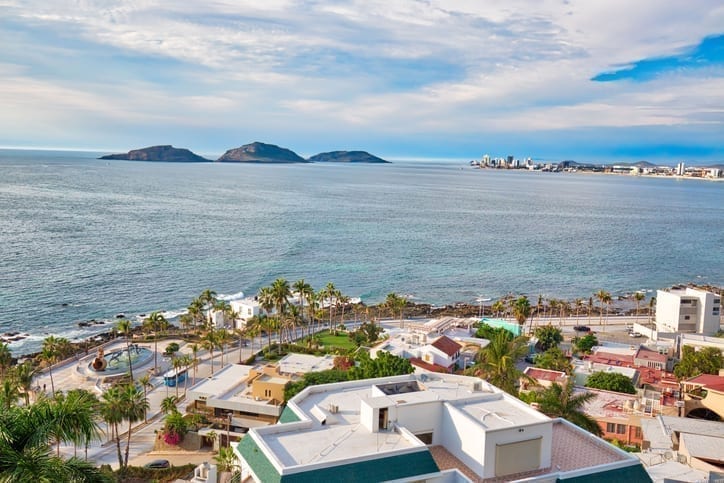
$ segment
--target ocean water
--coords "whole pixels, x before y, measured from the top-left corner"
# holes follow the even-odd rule
[[[32,337],[11,346],[16,352],[32,351],[47,333],[82,338],[92,331],[78,328],[78,321],[182,308],[206,287],[223,294],[252,293],[280,276],[292,281],[303,277],[317,289],[331,281],[346,294],[374,303],[393,291],[430,303],[471,302],[481,294],[492,298],[511,292],[562,298],[587,297],[601,287],[615,294],[688,282],[724,284],[724,183],[700,181],[613,176],[475,170],[457,163],[401,162],[385,165],[304,164],[300,165],[173,164],[95,160],[92,153],[0,151],[0,332],[17,331],[30,333]]]

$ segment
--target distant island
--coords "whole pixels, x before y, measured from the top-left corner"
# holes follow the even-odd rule
[[[373,155],[365,151],[332,151],[318,154],[310,157],[307,161],[314,162],[331,162],[354,163],[388,163],[390,162]]]
[[[170,145],[158,145],[129,151],[129,153],[113,154],[102,156],[98,159],[107,160],[121,160],[144,161],[171,162],[209,162],[211,161],[194,153],[187,149],[181,148],[176,148]]]
[[[227,150],[216,162],[259,163],[305,163],[309,162],[291,150],[274,145],[258,142],[254,142],[237,148]]]
[[[251,163],[274,164],[331,162],[350,163],[390,163],[365,151],[335,151],[320,153],[305,159],[293,151],[276,145],[259,142],[255,142],[228,150],[214,162],[233,163]],[[212,161],[195,154],[188,149],[176,148],[170,145],[162,145],[133,150],[126,153],[105,155],[97,159],[110,160],[124,160],[170,162],[210,162]]]

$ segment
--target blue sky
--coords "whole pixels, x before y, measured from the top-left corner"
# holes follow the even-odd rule
[[[659,161],[724,162],[724,8],[720,1],[612,0],[605,2],[533,0],[336,0],[231,0],[168,2],[157,0],[22,0],[0,0],[0,146],[79,148],[120,151],[156,144],[172,144],[206,154],[220,154],[226,149],[257,140],[281,145],[305,155],[336,149],[363,149],[384,157],[474,159],[484,155],[605,161],[646,159]]]

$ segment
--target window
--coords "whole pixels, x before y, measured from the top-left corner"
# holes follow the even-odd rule
[[[635,427],[635,438],[642,438],[642,429],[639,427]]]
[[[690,320],[690,316],[688,315],[687,314],[684,318],[684,320]]]
[[[272,393],[273,392],[269,389],[265,389],[265,393],[264,391],[265,397],[271,397]]]
[[[714,304],[719,304],[721,303],[721,299],[714,299]]]
[[[606,423],[606,432],[611,433],[615,433],[615,429],[616,425],[613,423]]]
[[[621,424],[617,424],[619,425],[616,425],[616,433],[619,434],[626,434],[626,425]]]

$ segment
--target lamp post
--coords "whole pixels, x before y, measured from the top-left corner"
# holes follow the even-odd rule
[[[232,417],[232,412],[230,411],[226,413],[227,419],[227,443],[226,447],[230,447],[230,428]]]

